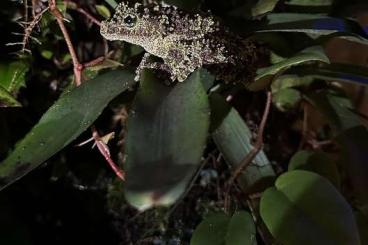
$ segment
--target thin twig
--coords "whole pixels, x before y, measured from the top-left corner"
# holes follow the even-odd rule
[[[35,17],[36,16],[35,12],[36,2],[38,0],[32,0],[32,16]]]
[[[269,90],[267,93],[267,100],[265,108],[260,125],[258,132],[256,141],[253,148],[252,149],[244,158],[241,162],[240,164],[235,170],[229,180],[227,184],[227,187],[225,193],[225,202],[224,207],[225,205],[225,211],[228,210],[229,204],[229,196],[230,190],[232,186],[236,180],[246,168],[250,165],[252,161],[263,147],[263,139],[264,131],[267,120],[270,110],[272,99],[272,94]]]
[[[246,200],[254,221],[256,225],[258,233],[263,241],[265,245],[269,245],[274,244],[274,242],[273,238],[270,234],[262,220],[259,213],[259,198],[257,198],[256,202],[258,202],[258,204],[254,203],[254,199],[250,199],[252,198]]]
[[[85,64],[81,64],[78,59],[75,49],[73,45],[69,34],[64,24],[64,18],[62,14],[58,8],[57,8],[55,0],[49,0],[49,7],[50,11],[55,18],[62,32],[72,59],[74,75],[75,77],[75,83],[77,87],[81,84],[82,76],[82,72],[85,67],[89,67],[101,63],[104,59],[104,57],[100,57],[92,61]],[[125,174],[113,161],[110,156],[110,152],[108,147],[102,140],[94,126],[92,126],[92,135],[99,150],[115,173],[120,179],[125,180]]]
[[[73,45],[69,34],[64,24],[64,18],[62,14],[58,8],[57,8],[55,0],[49,0],[49,7],[51,12],[56,19],[57,22],[62,32],[64,37],[70,54],[72,59],[73,64],[73,68],[75,79],[75,83],[78,87],[81,83],[81,75],[83,67],[83,66],[79,61]]]
[[[125,175],[124,171],[119,168],[114,162],[111,158],[110,152],[108,147],[103,141],[99,135],[95,127],[93,126],[91,127],[92,131],[92,134],[98,149],[110,166],[115,173],[121,180],[125,181]]]
[[[29,38],[31,37],[31,32],[32,34],[33,30],[38,23],[45,12],[49,10],[49,7],[44,8],[41,12],[34,16],[34,17],[32,21],[28,23],[28,20],[27,20],[24,22],[27,26],[24,31],[24,36],[21,44],[22,46],[22,51],[23,53],[26,49],[26,46]],[[20,24],[22,24],[21,22]]]
[[[105,56],[100,56],[102,57],[99,57],[93,60],[83,64],[83,68],[96,66],[97,65],[102,63],[106,58]]]
[[[24,18],[27,23],[28,20],[28,0],[25,0],[24,3]]]
[[[308,111],[308,107],[307,103],[303,103],[303,114],[304,112],[303,119],[302,137],[302,138],[299,145],[298,149],[301,150],[305,144],[306,140],[307,142],[308,126],[308,122],[309,118]]]

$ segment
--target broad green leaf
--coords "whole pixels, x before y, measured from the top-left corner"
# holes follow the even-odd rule
[[[226,162],[234,169],[236,169],[245,157],[253,148],[252,143],[251,145],[253,135],[237,111],[227,105],[223,98],[216,96],[217,98],[211,96],[211,106],[212,120],[218,121],[212,132],[212,137],[218,148],[223,155]],[[250,166],[245,169],[238,179],[240,186],[244,191],[249,193],[263,191],[272,182],[275,177],[275,173],[269,161],[263,151],[260,151],[255,158]]]
[[[301,170],[294,170],[281,175],[277,180],[274,187],[267,189],[262,196],[260,206],[260,213],[263,220],[270,231],[277,241],[285,245],[347,245],[360,245],[360,240],[352,209],[340,193],[324,178],[314,173]]]
[[[342,19],[319,15],[311,14],[279,13],[281,14],[271,14],[267,16],[268,23],[257,30],[260,32],[296,32],[305,33],[314,37],[329,35],[336,33],[338,33],[341,35],[354,37],[354,40],[359,42],[368,44],[368,35],[360,25],[356,22],[352,20],[348,19]]]
[[[111,14],[108,8],[104,5],[96,5],[96,9],[98,13],[102,16],[107,19],[111,17]]]
[[[278,2],[280,0],[259,0],[256,4],[252,9],[252,16],[256,16],[264,14],[268,12],[272,11]]]
[[[22,61],[17,61],[13,62],[4,64],[0,64],[0,85],[10,93],[13,94],[18,92],[18,91],[21,87],[25,86],[25,75],[29,69],[29,65]]]
[[[227,228],[227,232],[225,240],[225,244],[228,245],[257,245],[256,236],[256,230],[254,222],[252,217],[250,213],[243,211],[239,211],[241,212],[236,212],[231,219],[229,223]]]
[[[290,5],[288,4],[292,5],[309,6],[327,6],[332,5],[333,1],[334,0],[288,0],[290,1],[286,1],[285,4]]]
[[[213,214],[206,218],[199,224],[194,232],[191,240],[190,245],[257,245],[256,236],[256,230],[254,222],[251,215],[245,211],[236,212],[232,217],[222,213]]]
[[[294,154],[289,163],[288,170],[295,170],[297,169],[302,170],[306,170],[314,172],[328,179],[337,189],[340,185],[340,177],[336,163],[332,161],[326,153],[319,151],[312,151],[302,150]]]
[[[193,73],[186,81],[170,86],[166,86],[147,71],[143,74],[142,81],[131,110],[127,125],[126,146],[126,161],[125,165],[127,182],[125,188],[125,196],[130,204],[141,210],[157,205],[169,205],[176,201],[184,191],[188,183],[199,166],[208,135],[209,123],[209,105],[208,98],[201,81],[203,69]]]
[[[6,90],[0,85],[0,107],[21,107],[21,104]]]
[[[368,214],[368,195],[365,187],[368,186],[368,165],[366,164],[368,160],[368,147],[368,134],[367,129],[363,126],[361,119],[354,111],[350,100],[341,94],[335,93],[331,91],[325,92],[315,92],[307,95],[306,98],[319,110],[326,116],[337,137],[338,142],[340,143],[343,157],[340,164],[343,166],[350,180],[354,195],[367,216]]]
[[[271,51],[270,54],[270,61],[272,65],[276,64],[283,61],[287,59],[288,58],[281,57],[283,56],[278,55],[274,52]]]
[[[40,120],[22,140],[17,144],[15,148],[4,161],[0,163],[0,190],[23,176],[38,166],[67,145],[90,126],[100,114],[106,105],[117,95],[131,87],[134,83],[134,77],[133,73],[125,70],[118,70],[109,72],[87,82],[65,94],[44,114]]]
[[[302,98],[301,94],[298,90],[291,88],[284,88],[286,89],[282,89],[275,93],[273,93],[273,97],[272,98],[273,102],[278,109],[282,111],[287,111],[296,107],[299,102],[300,102]]]
[[[327,63],[329,63],[329,59],[328,58],[325,54],[323,49],[319,46],[314,46],[316,47],[311,47],[306,49],[302,51],[298,54],[293,57],[289,58],[269,67],[258,69],[256,79],[255,77],[255,81],[263,79],[267,77],[273,76],[293,66],[299,65],[307,62],[316,61]]]
[[[220,214],[215,214],[210,216],[205,219],[199,224],[194,232],[189,245],[225,245],[225,237],[227,233],[227,228],[229,224],[231,217],[223,213],[218,213]]]
[[[357,204],[363,213],[368,217],[368,193],[367,191],[368,181],[368,130],[364,126],[360,126],[351,128],[343,132],[337,139],[341,147],[342,153],[342,158],[340,161],[340,163],[349,177],[349,182],[352,187],[352,192],[356,200]]]
[[[313,92],[305,95],[305,98],[321,112],[328,120],[331,126],[335,131],[336,135],[343,131],[347,129],[362,125],[362,122],[358,115],[353,111],[353,107],[350,100],[345,96],[336,92],[332,91],[322,91],[318,92]]]
[[[296,67],[289,70],[288,73],[293,74],[300,76],[308,77],[330,81],[337,81],[353,83],[354,84],[368,86],[368,68],[362,66],[350,64],[332,63],[330,64],[325,64],[317,66]]]

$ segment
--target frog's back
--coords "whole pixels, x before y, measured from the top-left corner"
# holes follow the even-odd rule
[[[262,45],[248,38],[241,37],[229,32],[223,33],[223,32],[215,38],[221,38],[221,40],[219,40],[225,48],[226,52],[227,62],[216,64],[207,64],[204,66],[217,76],[217,78],[222,80],[227,83],[240,83],[247,84],[251,83],[256,75],[256,71],[268,57],[269,53],[266,48]]]

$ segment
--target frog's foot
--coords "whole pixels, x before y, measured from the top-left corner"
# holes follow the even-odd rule
[[[171,56],[164,60],[166,65],[167,63],[170,68],[171,72],[171,79],[172,81],[177,80],[178,82],[182,82],[186,80],[191,73],[198,68],[202,67],[202,61],[199,56],[198,58],[192,54],[186,54],[188,55],[182,54],[181,57],[183,57],[179,59],[177,58],[181,55],[179,51],[175,53],[176,52],[172,51]]]
[[[181,64],[174,66],[169,69],[172,71],[170,79],[173,81],[177,80],[178,82],[182,82],[186,80],[188,77],[195,69],[194,67],[188,66],[184,64]]]
[[[143,69],[147,68],[148,69],[152,69],[164,71],[170,73],[168,74],[172,74],[172,72],[170,68],[167,64],[160,62],[150,62],[149,59],[150,54],[149,53],[145,53],[144,57],[143,57],[141,62],[136,71],[136,74],[135,81],[139,81],[140,79],[141,74],[143,70]]]

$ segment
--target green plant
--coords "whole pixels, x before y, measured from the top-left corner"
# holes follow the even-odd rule
[[[33,16],[24,29],[25,36],[20,43],[23,51],[19,57],[6,60],[0,64],[0,106],[9,108],[22,106],[22,101],[18,98],[30,73],[46,81],[54,79],[66,81],[59,87],[62,95],[42,115],[40,119],[3,159],[0,165],[0,189],[7,187],[46,161],[80,136],[87,129],[91,126],[94,141],[101,153],[124,182],[122,189],[125,201],[139,210],[172,205],[185,198],[201,172],[214,157],[212,153],[218,151],[228,166],[224,179],[219,180],[221,195],[220,204],[206,208],[202,215],[208,215],[193,233],[191,244],[348,244],[367,244],[368,195],[366,189],[368,182],[367,158],[368,134],[365,115],[359,112],[341,84],[348,83],[364,87],[368,81],[368,69],[353,62],[335,60],[326,51],[332,41],[368,45],[367,28],[350,19],[332,12],[341,8],[342,3],[330,1],[294,0],[287,1],[261,0],[250,3],[214,1],[168,1],[186,9],[196,10],[203,6],[213,7],[228,26],[237,33],[249,35],[269,49],[270,59],[259,65],[257,75],[246,89],[243,85],[222,83],[204,69],[197,70],[183,83],[167,85],[151,71],[145,70],[139,83],[133,82],[135,64],[142,50],[132,45],[112,43],[113,53],[103,49],[92,62],[81,63],[81,56],[68,28],[78,31],[76,13],[80,13],[84,20],[98,25],[99,21],[72,1],[50,1],[45,5],[40,1],[34,1],[42,11],[36,12],[36,5],[29,11]],[[119,158],[109,152],[108,140],[98,134],[94,122],[108,105],[115,109],[128,108],[129,116],[122,121],[125,141],[122,173],[111,160]],[[293,115],[304,125],[297,130],[298,140],[288,142],[291,146],[286,146],[279,140],[279,131],[292,131],[290,122],[284,121]],[[244,95],[257,95],[257,107],[247,107],[252,118],[245,118],[236,102],[245,103]],[[106,1],[93,7],[93,14],[110,17],[110,8],[116,5],[116,1]],[[315,128],[309,128],[310,115],[319,114],[325,119]],[[28,48],[47,65],[37,68],[32,66],[36,59],[27,53]],[[284,120],[271,127],[275,120],[267,120],[272,112],[282,114]],[[67,42],[67,47],[54,53],[53,46]],[[67,74],[60,76],[55,70],[47,68],[51,64]],[[33,31],[39,24],[41,31],[32,39]],[[72,19],[71,24],[65,25],[64,17]],[[99,36],[98,43],[105,42]],[[255,138],[250,127],[257,133]],[[260,124],[256,131],[254,124]]]

